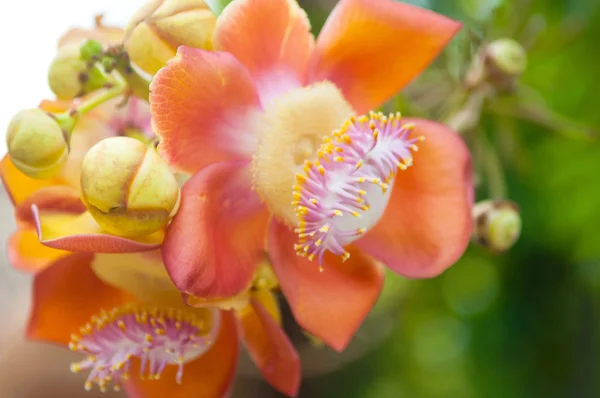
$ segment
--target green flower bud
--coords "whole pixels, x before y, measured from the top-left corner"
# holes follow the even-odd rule
[[[137,139],[126,137],[111,137],[103,140],[96,144],[85,156],[82,163],[81,182],[83,200],[91,214],[101,227],[112,234],[128,237],[143,236],[162,229],[176,213],[179,203],[179,188],[175,177],[164,160],[159,156],[154,147],[145,145]]]
[[[77,97],[98,89],[108,82],[103,72],[97,67],[93,65],[89,66],[82,58],[82,56],[89,56],[90,51],[93,51],[93,44],[88,45],[84,44],[84,46],[74,45],[67,45],[60,48],[58,54],[51,63],[48,74],[48,82],[53,93],[61,100],[71,100]]]
[[[474,206],[473,213],[474,218],[473,241],[478,244],[489,249],[493,252],[498,253],[508,250],[514,245],[520,235],[521,229],[521,219],[519,210],[517,205],[513,201],[491,200],[487,200],[478,203]]]
[[[497,71],[507,76],[517,76],[525,71],[527,64],[527,55],[524,48],[517,42],[514,40],[505,38],[496,40],[491,43],[486,47],[485,54],[488,61]]]
[[[12,161],[17,168],[25,174],[33,178],[40,179],[50,178],[59,172],[69,153],[69,145],[70,129],[63,128],[67,123],[62,126],[58,118],[38,108],[19,111],[13,118],[8,127],[6,138],[8,152]]]

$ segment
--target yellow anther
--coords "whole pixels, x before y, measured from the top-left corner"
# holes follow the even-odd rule
[[[323,233],[327,233],[330,229],[331,228],[327,225],[322,226],[319,230],[319,231]]]
[[[339,162],[344,162],[344,158],[341,156],[336,156],[334,159],[334,161]]]
[[[325,173],[325,170],[323,166],[319,166],[318,169],[319,173],[322,175],[326,174]]]
[[[352,211],[351,214],[355,217],[360,217],[360,214],[356,211]]]
[[[322,239],[318,239],[314,244],[315,246],[319,247],[322,243]]]
[[[334,215],[338,216],[342,216],[343,215],[342,211],[338,210],[340,209],[336,209],[333,211]]]
[[[318,203],[317,199],[315,198],[311,198],[310,200],[310,204],[311,203],[315,205],[319,204]]]
[[[343,262],[347,261],[350,257],[350,253],[348,252],[344,252],[344,254],[342,256],[342,262]]]

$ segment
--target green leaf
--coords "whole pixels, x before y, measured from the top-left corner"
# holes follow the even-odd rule
[[[226,6],[234,0],[205,0],[205,2],[214,13],[218,16],[222,13]]]

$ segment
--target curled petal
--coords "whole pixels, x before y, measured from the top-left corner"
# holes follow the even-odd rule
[[[131,302],[132,298],[126,293],[105,284],[97,278],[90,267],[93,255],[86,253],[76,253],[60,259],[51,266],[38,273],[34,279],[32,289],[33,293],[31,314],[26,328],[28,338],[67,345],[71,338],[71,334],[79,331],[80,327],[88,322],[91,316],[103,309],[109,309]]]
[[[347,248],[351,255],[348,261],[344,262],[338,257],[329,252],[325,255],[321,272],[317,263],[297,255],[293,247],[297,240],[297,235],[286,226],[274,220],[270,226],[268,238],[268,248],[272,263],[283,293],[286,298],[299,325],[307,331],[321,339],[334,349],[341,351],[345,348],[378,298],[384,281],[383,269],[353,247]]]
[[[212,52],[182,46],[178,49],[177,56],[156,74],[152,82],[150,99],[154,130],[161,138],[160,151],[170,165],[180,171],[192,173],[209,164],[225,160],[250,159],[256,147],[256,138],[253,131],[251,120],[253,112],[259,109],[259,101],[254,84],[248,72],[230,53]]]
[[[405,276],[415,278],[436,276],[458,260],[468,244],[472,228],[471,212],[473,196],[473,189],[470,152],[460,137],[446,126],[432,121],[406,119],[415,124],[414,134],[425,136],[425,141],[419,144],[419,150],[415,155],[413,166],[397,174],[389,203],[380,221],[363,237],[356,242],[357,246],[384,263],[393,270]]]
[[[162,248],[164,263],[173,281],[180,291],[195,296],[211,299],[235,296],[245,290],[249,285],[257,267],[264,256],[264,239],[268,217],[267,209],[261,204],[256,193],[251,190],[251,172],[249,164],[229,163],[219,163],[208,166],[197,173],[186,182],[181,191],[181,203],[178,213],[169,226]]]
[[[55,186],[43,187],[33,193],[15,207],[15,216],[18,224],[22,227],[26,227],[35,228],[35,219],[31,210],[32,206],[36,205],[39,211],[49,213],[62,213],[79,214],[83,213],[86,209],[79,197],[78,192],[68,186]]]
[[[73,254],[67,251],[59,250],[45,246],[39,242],[38,236],[35,230],[19,230],[12,235],[9,240],[7,253],[9,262],[16,269],[27,272],[38,272],[53,264],[57,260],[68,255]]]
[[[359,114],[364,113],[376,108],[397,92],[428,66],[460,28],[462,24],[430,11],[393,0],[341,0],[329,17],[319,35],[310,68],[309,77],[312,81],[330,80],[338,86]]]
[[[41,243],[52,248],[77,252],[104,253],[122,253],[154,250],[160,246],[164,236],[164,231],[159,231],[149,235],[137,238],[127,238],[108,234],[100,228],[91,215],[87,211],[80,214],[44,212],[33,204],[32,211],[39,239]]]
[[[238,325],[248,351],[251,357],[267,381],[280,392],[289,396],[296,396],[301,378],[300,364],[297,352],[282,329],[258,300],[253,299],[250,306],[238,313]]]
[[[142,380],[138,377],[139,371],[139,365],[135,362],[131,372],[132,377],[125,385],[125,389],[129,398],[186,398],[190,397],[201,398],[223,398],[228,396],[236,371],[239,346],[235,320],[231,312],[221,312],[221,327],[218,337],[209,350],[197,359],[185,364],[184,376],[181,384],[175,383],[177,366],[167,366],[159,380]]]
[[[272,98],[292,87],[296,87],[304,84],[308,61],[314,47],[314,39],[310,31],[310,24],[306,14],[298,5],[296,0],[239,0],[231,3],[219,17],[215,34],[215,44],[219,49],[229,52],[242,62],[258,82],[259,92],[264,105],[266,97]]]

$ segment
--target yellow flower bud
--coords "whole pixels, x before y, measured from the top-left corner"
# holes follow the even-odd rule
[[[69,153],[69,142],[70,131],[63,129],[56,118],[43,110],[35,108],[20,111],[14,116],[9,124],[6,136],[8,152],[13,163],[22,172],[30,177],[38,179],[50,178],[59,172]]]
[[[61,48],[51,64],[48,73],[48,82],[51,89],[58,99],[65,100],[70,100],[76,97],[83,91],[82,82],[86,69],[86,64],[80,58],[79,45],[69,45]]]
[[[134,138],[124,137],[111,137],[103,140],[96,144],[85,156],[82,163],[81,184],[83,200],[91,214],[101,227],[112,234],[128,237],[144,236],[163,228],[176,213],[179,203],[179,189],[175,177],[167,165],[152,146],[147,146]]]
[[[125,31],[125,48],[132,61],[145,72],[152,74],[156,73],[170,59],[175,56],[177,48],[181,45],[212,50],[212,38],[216,23],[216,16],[203,0],[150,0],[134,14]]]
[[[514,202],[497,200],[487,200],[478,203],[474,206],[473,213],[474,219],[473,240],[478,244],[492,251],[497,253],[505,251],[511,248],[517,240],[520,235],[521,229],[521,219],[518,207]]]

